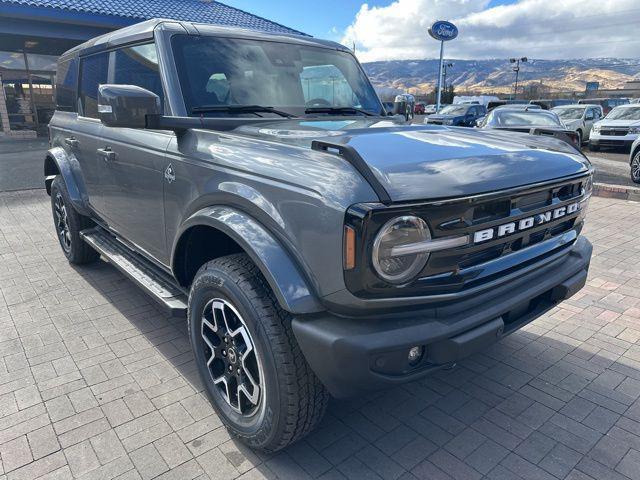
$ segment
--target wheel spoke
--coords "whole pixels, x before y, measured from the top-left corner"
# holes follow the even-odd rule
[[[205,307],[201,323],[201,334],[204,344],[206,364],[213,384],[218,387],[221,397],[234,411],[243,415],[252,415],[260,404],[262,389],[260,367],[251,336],[239,312],[229,303],[225,300],[219,299],[213,299]]]
[[[640,180],[640,154],[637,154],[632,163],[632,168],[631,166],[632,174],[633,178],[636,180]]]
[[[71,234],[68,222],[68,216],[66,207],[62,196],[59,192],[56,196],[54,204],[54,211],[56,230],[60,241],[64,249],[68,252],[71,247]]]

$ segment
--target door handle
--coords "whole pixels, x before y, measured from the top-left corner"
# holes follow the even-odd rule
[[[68,137],[64,139],[65,144],[68,146],[73,148],[78,147],[79,143],[79,139],[78,141],[75,137]]]
[[[98,155],[102,157],[105,162],[112,162],[116,160],[117,158],[117,153],[114,151],[109,147],[106,147],[98,149],[97,150]]]

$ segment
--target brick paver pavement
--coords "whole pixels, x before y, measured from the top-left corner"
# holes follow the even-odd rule
[[[597,198],[592,201],[586,234],[596,246],[588,286],[573,298],[494,347],[467,360],[456,369],[416,383],[348,402],[333,401],[322,426],[305,440],[273,456],[258,455],[232,440],[201,393],[183,319],[169,319],[144,295],[105,261],[81,269],[67,265],[53,233],[48,197],[41,191],[0,194],[0,479],[72,478],[127,479],[229,479],[233,478],[328,479],[532,479],[611,480],[640,478],[640,341],[640,204]]]

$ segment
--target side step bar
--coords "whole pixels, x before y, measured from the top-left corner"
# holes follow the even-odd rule
[[[174,316],[186,316],[188,299],[186,294],[175,282],[172,277],[143,257],[132,250],[107,231],[100,227],[80,231],[80,237],[97,251],[125,275],[163,306]]]

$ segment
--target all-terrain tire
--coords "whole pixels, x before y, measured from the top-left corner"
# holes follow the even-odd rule
[[[51,187],[51,202],[54,225],[56,231],[56,235],[61,246],[64,254],[70,263],[79,265],[91,263],[95,261],[99,258],[99,253],[89,246],[80,236],[80,232],[95,225],[89,218],[78,213],[72,205],[66,185],[63,178],[58,174],[53,181]],[[61,222],[63,221],[61,216],[64,216],[64,224],[67,228],[63,230]]]
[[[316,426],[323,417],[329,398],[328,393],[306,361],[297,343],[291,328],[291,315],[280,307],[271,289],[259,270],[246,254],[235,254],[213,260],[202,266],[194,278],[189,297],[188,314],[189,334],[196,360],[196,364],[207,395],[223,422],[231,433],[253,448],[269,452],[277,451],[302,438]],[[262,378],[260,404],[255,406],[256,412],[248,418],[235,410],[228,401],[229,395],[214,382],[211,359],[219,355],[220,349],[213,355],[204,340],[203,319],[213,301],[230,305],[247,330],[254,347]]]

